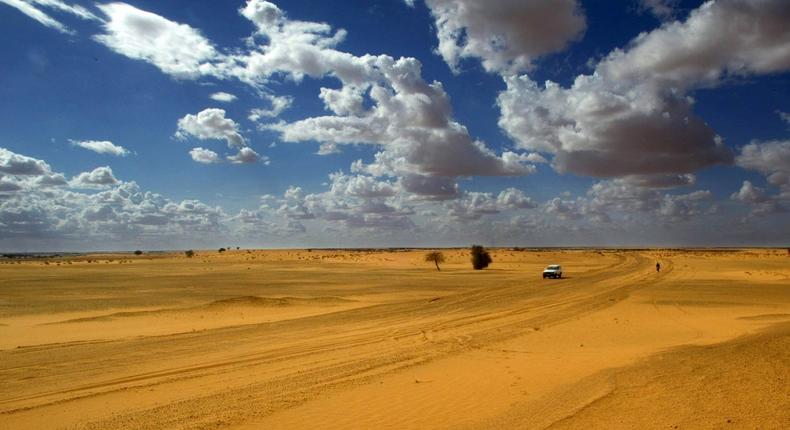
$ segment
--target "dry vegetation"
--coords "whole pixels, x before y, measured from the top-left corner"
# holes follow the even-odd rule
[[[492,262],[485,271],[472,270],[469,249],[443,249],[426,262],[426,250],[240,250],[229,247],[223,252],[115,254],[0,259],[0,429],[69,428],[106,429],[295,428],[448,428],[471,429],[530,428],[788,428],[790,409],[790,258],[786,250],[628,250],[488,249]],[[567,280],[543,280],[540,272],[547,263],[562,263]]]

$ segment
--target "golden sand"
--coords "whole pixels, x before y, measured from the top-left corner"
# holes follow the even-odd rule
[[[472,271],[467,250],[443,250],[447,261],[438,270],[423,258],[425,251],[198,251],[194,258],[173,254],[139,256],[107,254],[0,264],[0,429],[204,429],[440,429],[739,428],[790,429],[790,255],[784,250],[664,250],[630,251],[493,249],[493,265],[484,271]],[[542,267],[555,263],[564,265],[565,279],[542,280]]]

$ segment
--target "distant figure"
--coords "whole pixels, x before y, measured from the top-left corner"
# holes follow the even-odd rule
[[[656,265],[656,271],[659,272],[660,272],[660,269],[661,267],[659,262],[657,262]]]

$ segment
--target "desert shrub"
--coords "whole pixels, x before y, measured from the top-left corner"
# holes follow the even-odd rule
[[[444,255],[440,252],[436,251],[431,251],[433,252],[428,252],[425,256],[425,261],[430,262],[434,262],[438,271],[440,271],[439,263],[441,263],[445,261]]]
[[[218,252],[221,253],[225,252],[226,250],[226,248],[219,248]]]
[[[135,252],[134,250],[134,255],[141,255],[144,253],[140,250],[136,250]]]
[[[184,252],[184,253],[187,258],[192,258],[195,254],[196,253],[192,250],[188,250]]]
[[[474,270],[481,270],[487,267],[492,261],[490,254],[485,250],[483,246],[473,245],[471,249],[471,259],[473,266]]]

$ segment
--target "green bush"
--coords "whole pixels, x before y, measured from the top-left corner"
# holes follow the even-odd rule
[[[471,249],[471,259],[474,270],[481,270],[489,266],[492,261],[490,254],[485,250],[483,246],[473,245]]]
[[[188,250],[184,252],[186,257],[188,258],[192,258],[195,254],[196,253],[192,250]]]

